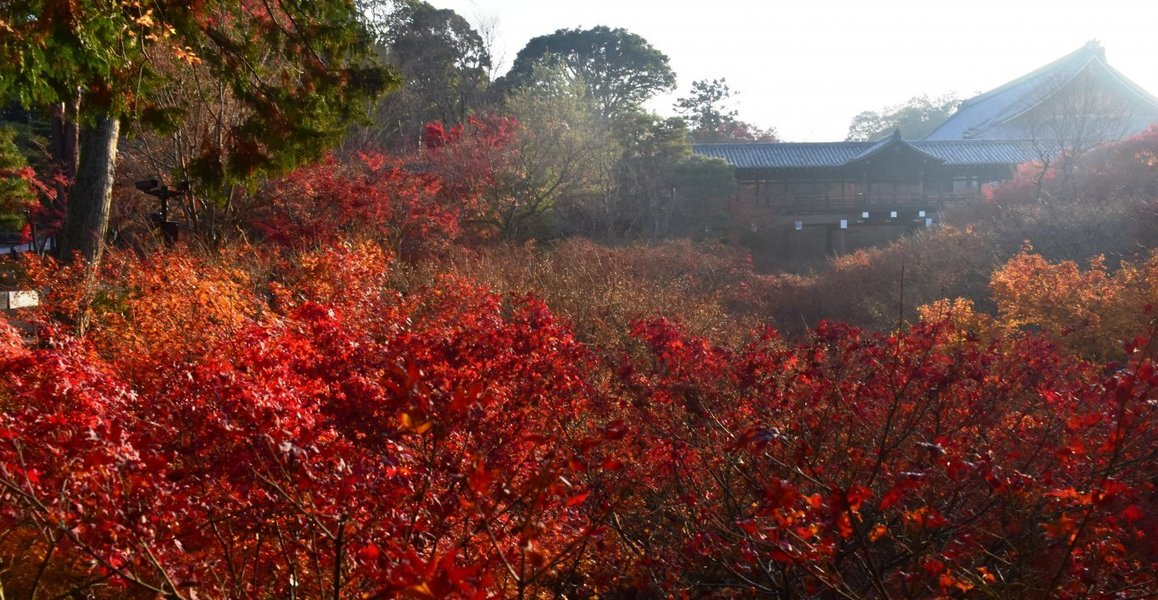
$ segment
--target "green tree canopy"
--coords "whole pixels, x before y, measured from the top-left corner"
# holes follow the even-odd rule
[[[727,230],[732,220],[727,204],[736,191],[735,167],[723,160],[693,154],[676,165],[674,172],[675,197],[673,203],[670,230],[676,235],[701,236],[707,234],[718,236]]]
[[[398,71],[404,83],[402,88],[382,101],[374,117],[374,128],[390,142],[414,142],[420,135],[424,124],[433,121],[452,123],[462,122],[471,110],[479,106],[488,87],[491,64],[491,55],[484,40],[465,18],[450,9],[439,9],[421,0],[362,0],[361,7],[370,17],[369,22],[388,63]]]
[[[931,98],[927,95],[915,96],[903,104],[886,107],[878,111],[864,111],[855,116],[850,125],[847,141],[870,141],[880,139],[899,127],[905,139],[919,139],[930,132],[953,113],[960,101],[953,93]]]
[[[710,81],[706,80],[695,81],[688,96],[678,99],[674,107],[687,121],[693,137],[702,132],[716,132],[724,129],[725,125],[736,120],[738,112],[724,105],[734,94],[724,79],[715,79]]]
[[[19,229],[24,220],[23,211],[35,201],[36,197],[26,179],[28,163],[17,146],[15,129],[0,123],[0,233]]]
[[[758,141],[765,142],[775,142],[779,140],[774,128],[762,129],[738,119],[738,111],[726,107],[726,102],[735,95],[724,79],[694,81],[689,96],[678,99],[673,108],[687,120],[692,140],[697,143]]]
[[[615,159],[621,151],[618,141],[607,128],[592,97],[586,94],[586,82],[564,71],[561,65],[538,65],[532,70],[540,85],[516,89],[507,100],[507,110],[520,124],[515,142],[513,167],[503,179],[505,197],[497,214],[499,227],[504,237],[514,238],[549,235],[550,216],[565,215],[572,224],[590,213],[591,204],[609,195]]]
[[[675,172],[678,165],[692,154],[685,122],[678,117],[664,118],[640,111],[620,118],[616,126],[617,137],[621,139],[622,152],[616,163],[616,191],[613,204],[609,203],[611,234],[622,235],[638,234],[647,237],[660,237],[670,233],[673,195],[676,185]]]
[[[586,84],[587,93],[595,100],[603,117],[610,117],[636,107],[657,93],[674,89],[676,76],[669,66],[668,57],[652,46],[641,36],[620,28],[612,29],[602,25],[589,29],[561,29],[551,34],[534,38],[518,53],[510,71],[502,78],[502,87],[507,90],[537,85],[535,65],[561,66],[571,77],[582,79]]]
[[[17,98],[25,107],[76,104],[82,125],[77,174],[70,193],[68,214],[61,242],[61,252],[79,251],[90,260],[98,259],[105,234],[121,123],[130,120],[159,124],[181,120],[181,107],[157,105],[153,95],[181,65],[205,65],[245,110],[245,118],[225,131],[231,151],[219,161],[207,156],[200,169],[205,178],[222,180],[284,169],[321,154],[327,144],[337,141],[351,122],[364,115],[370,100],[395,83],[394,75],[370,58],[371,36],[348,0],[260,3],[229,0],[139,2],[135,0],[14,0],[0,4],[0,61],[9,66],[0,72],[0,99]]]

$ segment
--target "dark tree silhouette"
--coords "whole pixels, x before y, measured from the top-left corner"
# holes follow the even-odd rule
[[[620,28],[614,29],[602,26],[589,29],[561,29],[552,34],[533,38],[518,54],[510,70],[502,79],[502,87],[508,90],[537,84],[535,65],[561,65],[569,74],[584,81],[591,96],[597,103],[604,117],[612,117],[638,105],[659,92],[674,89],[676,76],[669,66],[668,57],[652,46],[643,37]]]

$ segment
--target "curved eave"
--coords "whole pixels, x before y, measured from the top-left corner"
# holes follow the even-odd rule
[[[919,149],[912,144],[902,139],[899,128],[889,137],[879,142],[863,152],[847,161],[844,166],[851,166],[860,163],[865,163],[887,151],[891,150],[902,149],[919,156],[928,161],[940,164],[944,163],[943,160]]]

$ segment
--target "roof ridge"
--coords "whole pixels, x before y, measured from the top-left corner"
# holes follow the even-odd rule
[[[981,140],[964,140],[894,141],[884,145],[867,142],[840,142],[754,143],[750,144],[722,143],[695,145],[693,150],[700,155],[724,159],[738,169],[787,169],[844,168],[875,155],[865,156],[866,146],[878,150],[894,146],[907,145],[911,151],[941,163],[955,165],[978,164],[1014,164],[1037,158],[1037,153],[1029,140]]]
[[[930,158],[936,158],[929,155],[908,141],[904,140],[901,136],[899,127],[892,134],[882,139],[850,159],[845,163],[848,164],[865,160],[884,152],[887,148],[896,146],[908,148],[914,152],[927,156]]]
[[[1126,86],[1134,93],[1143,99],[1157,106],[1158,106],[1158,97],[1149,92],[1127,77],[1111,65],[1106,60],[1102,61],[1110,75]]]
[[[958,106],[958,110],[994,96],[1031,81],[1040,78],[1066,64],[1079,58],[1083,58],[1083,64],[1075,68],[1075,73],[1079,71],[1092,59],[1099,58],[1104,65],[1104,50],[1098,42],[1091,41],[1074,51],[1043,66],[992,89],[962,101]]]
[[[1106,74],[1114,79],[1133,94],[1158,107],[1158,99],[1132,81],[1119,71],[1112,67],[1105,58],[1104,49],[1095,42],[1090,42],[1086,48],[1093,51],[1091,57],[1080,67],[1074,70],[1070,77],[1058,86],[1059,90],[1089,70],[1092,65],[1100,66]],[[1032,111],[1046,101],[1048,97],[1040,97],[1009,116],[1001,115],[1001,122],[1005,123],[1010,122]]]
[[[773,146],[782,147],[798,145],[817,145],[848,144],[875,144],[875,141],[859,141],[839,140],[837,141],[828,141],[818,142],[814,141],[804,142],[778,141],[779,142],[753,141],[729,142],[698,142],[691,144],[695,147],[728,146],[739,146],[760,147]]]
[[[1158,109],[1158,100],[1108,64],[1103,46],[1097,40],[1091,40],[1079,48],[1062,57],[993,89],[963,101],[954,113],[920,139],[930,139],[983,137],[994,134],[988,132],[1007,127],[1020,116],[1040,105],[1044,101],[1085,73],[1095,71],[1125,85],[1125,92],[1132,94]]]

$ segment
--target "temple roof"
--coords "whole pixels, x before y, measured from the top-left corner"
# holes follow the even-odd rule
[[[777,143],[719,143],[694,145],[694,153],[704,156],[720,158],[740,169],[776,169],[831,168],[841,167],[868,160],[890,148],[902,148],[925,156],[930,163],[959,166],[1013,165],[1040,159],[1040,154],[1030,140],[933,140],[905,141],[895,134],[877,142]]]
[[[922,139],[927,140],[994,139],[1013,139],[1030,137],[1025,130],[1025,126],[1014,121],[1019,117],[1045,102],[1084,73],[1095,76],[1113,86],[1134,110],[1123,134],[1143,129],[1152,121],[1158,120],[1158,99],[1125,77],[1106,63],[1104,48],[1097,41],[1092,41],[1077,50],[1045,66],[996,88],[962,102],[954,114]]]

